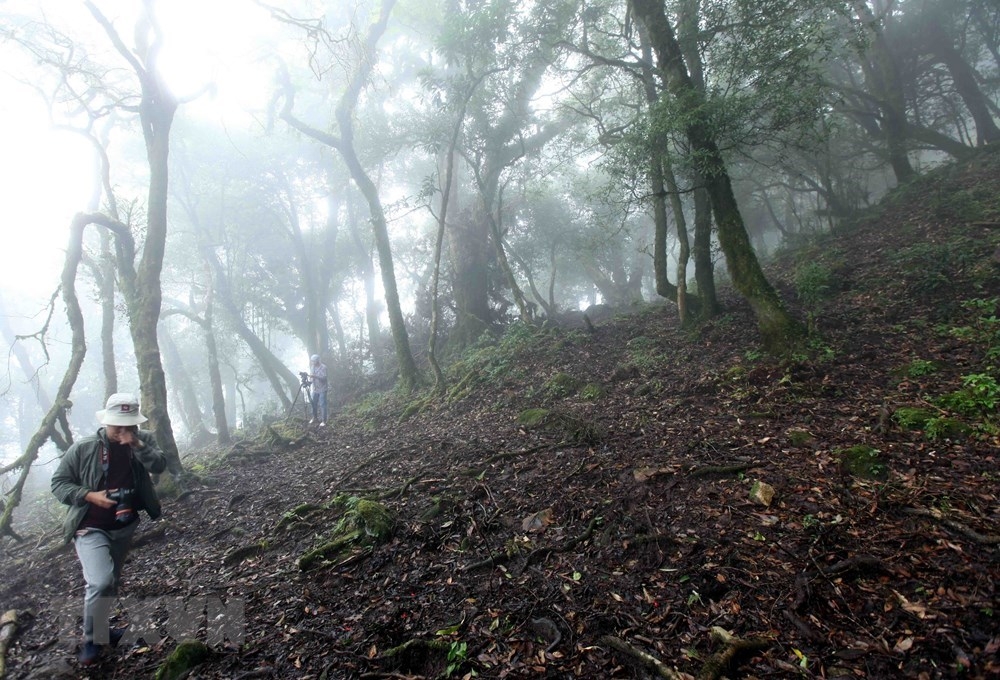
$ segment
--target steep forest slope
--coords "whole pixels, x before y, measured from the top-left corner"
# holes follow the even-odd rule
[[[184,493],[167,496],[163,521],[143,524],[127,570],[120,618],[133,632],[92,672],[76,669],[72,644],[82,583],[71,551],[52,551],[51,534],[27,545],[3,544],[0,609],[19,609],[22,627],[7,655],[10,678],[151,678],[184,636],[211,642],[222,631],[243,644],[213,644],[187,678],[611,678],[664,677],[987,678],[1000,676],[1000,443],[997,414],[1000,368],[1000,154],[939,170],[891,196],[862,220],[778,257],[767,270],[785,297],[814,329],[812,345],[778,360],[755,352],[755,321],[739,299],[727,298],[727,314],[695,331],[679,330],[668,305],[648,305],[620,311],[594,328],[516,328],[496,344],[482,345],[453,367],[448,396],[411,402],[388,394],[348,407],[322,430],[294,417],[208,461],[191,465],[200,477]],[[221,620],[201,614],[223,603]],[[190,604],[183,622],[176,603]]]

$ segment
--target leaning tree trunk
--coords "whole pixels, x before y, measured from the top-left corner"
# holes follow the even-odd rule
[[[206,299],[205,322],[204,327],[211,387],[213,412],[216,428],[216,436],[218,444],[225,445],[231,443],[231,436],[226,413],[226,406],[220,369],[214,326],[214,287],[212,281],[211,271],[209,270],[206,275],[208,288]]]
[[[686,280],[686,268],[689,256],[689,244],[685,219],[678,190],[668,154],[664,147],[669,141],[665,139],[657,139],[650,147],[650,170],[649,174],[654,222],[654,241],[653,254],[655,287],[657,294],[676,303],[678,310],[678,319],[682,325],[686,322],[689,309],[694,301],[688,299]],[[677,286],[669,282],[667,247],[669,227],[666,196],[669,192],[679,243]],[[652,68],[645,65],[642,71],[642,80],[647,102],[652,108],[660,98]],[[642,38],[643,64],[652,64],[652,49],[647,35],[643,31]]]
[[[655,0],[629,0],[637,18],[645,25],[657,53],[657,64],[669,90],[687,117],[686,134],[693,151],[700,159],[717,226],[719,239],[735,287],[748,301],[755,314],[764,345],[770,352],[782,352],[799,342],[804,334],[804,329],[788,312],[765,277],[750,243],[732,188],[727,168],[704,115],[704,98],[690,80],[672,27],[664,12],[663,4]]]
[[[218,256],[208,248],[202,248],[202,256],[215,275],[213,287],[219,297],[219,302],[226,313],[233,328],[250,350],[284,409],[288,409],[292,404],[292,400],[289,396],[290,391],[294,394],[300,384],[297,376],[291,371],[270,351],[262,340],[247,326],[239,308],[233,298],[228,279]]]
[[[373,233],[378,254],[388,315],[399,368],[399,381],[401,389],[409,392],[422,381],[411,351],[400,304],[385,214],[376,186],[361,163],[354,146],[354,133],[353,118],[362,90],[368,82],[376,61],[376,46],[387,27],[389,16],[396,0],[383,0],[378,20],[370,26],[363,45],[363,54],[335,111],[335,117],[340,137],[310,126],[293,115],[294,91],[285,73],[284,104],[280,117],[296,130],[337,150],[348,169],[352,179],[368,203]]]
[[[700,304],[699,317],[704,321],[716,316],[720,311],[714,276],[714,263],[712,257],[712,228],[711,203],[702,174],[695,170],[693,174],[694,232],[693,256],[696,281]],[[678,34],[680,50],[694,86],[703,95],[706,90],[702,55],[699,45],[699,14],[700,0],[685,0],[680,4],[678,16]]]
[[[979,87],[976,71],[955,47],[950,35],[942,28],[945,20],[944,13],[933,15],[928,23],[928,29],[930,33],[930,49],[947,69],[952,78],[956,91],[962,99],[974,121],[976,128],[978,147],[1000,142],[1000,130],[990,110],[988,100]]]
[[[348,227],[355,254],[355,261],[359,269],[365,293],[365,322],[370,344],[371,354],[376,373],[381,374],[385,367],[385,359],[381,346],[381,331],[379,321],[380,306],[377,299],[375,289],[376,275],[370,247],[366,247],[355,215],[356,211],[352,201],[349,205]]]
[[[866,0],[852,0],[852,4],[868,38],[867,54],[861,54],[861,62],[870,95],[877,101],[881,116],[880,130],[886,145],[887,158],[899,184],[907,182],[916,175],[908,156],[906,110],[905,97],[896,62],[882,30],[867,4]]]
[[[32,465],[35,461],[42,446],[53,436],[57,423],[66,421],[68,410],[73,406],[70,397],[87,351],[83,316],[75,290],[75,281],[83,250],[82,244],[84,228],[92,222],[86,214],[75,216],[70,229],[70,237],[61,278],[61,288],[71,335],[71,352],[69,362],[52,404],[22,455],[8,466],[0,468],[0,476],[19,469],[21,473],[8,493],[0,515],[0,536],[9,536],[21,540],[12,528],[13,511],[18,507]]]
[[[489,220],[492,239],[500,268],[504,274],[519,312],[519,317],[522,322],[528,324],[532,322],[533,317],[524,295],[523,291],[517,281],[506,254],[499,222],[499,218],[491,214]],[[499,215],[502,211],[502,203],[499,203],[497,211]]]
[[[450,232],[448,240],[452,270],[452,293],[455,301],[456,315],[455,326],[450,333],[450,343],[458,349],[471,345],[488,329],[491,315],[489,304],[488,256],[489,230],[484,208],[481,196],[477,201],[477,208],[459,211],[458,219],[452,219],[449,225]]]
[[[160,340],[166,367],[170,375],[173,387],[171,391],[175,397],[175,403],[179,408],[182,420],[190,435],[189,441],[191,445],[200,445],[210,440],[211,436],[205,424],[196,389],[189,373],[170,333],[166,332]]]

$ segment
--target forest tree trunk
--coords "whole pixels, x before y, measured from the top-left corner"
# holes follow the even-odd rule
[[[755,314],[764,345],[771,352],[780,353],[800,342],[805,330],[785,309],[778,296],[765,277],[752,247],[732,189],[728,172],[717,145],[703,116],[703,97],[690,80],[672,27],[665,14],[663,4],[654,0],[629,0],[635,14],[646,27],[657,53],[658,66],[670,92],[688,118],[686,134],[693,151],[700,159],[717,226],[719,238],[735,288],[748,300]]]

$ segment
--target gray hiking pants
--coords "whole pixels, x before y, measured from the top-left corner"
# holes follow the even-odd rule
[[[109,531],[89,529],[74,538],[74,545],[81,564],[86,585],[85,589],[83,615],[83,633],[84,643],[108,644],[109,640],[109,620],[111,607],[116,597],[122,570],[131,541],[139,522],[135,521],[123,528]]]

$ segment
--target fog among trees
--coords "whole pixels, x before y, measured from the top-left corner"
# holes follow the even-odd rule
[[[13,535],[12,518],[33,467],[42,469],[74,440],[95,430],[94,414],[113,391],[136,390],[176,478],[184,477],[184,449],[227,444],[236,436],[289,413],[310,354],[321,354],[330,371],[334,410],[372,390],[441,391],[447,382],[441,367],[515,324],[567,323],[597,304],[615,308],[654,300],[692,327],[723,312],[715,291],[726,284],[743,296],[755,314],[759,336],[745,338],[746,346],[780,354],[805,342],[809,329],[766,278],[761,263],[776,249],[822,233],[934,166],[1000,141],[1000,6],[993,0],[764,0],[418,1],[173,3],[166,0],[7,0],[0,7],[6,109],[42,110],[50,128],[85,151],[90,173],[43,189],[54,204],[81,195],[64,224],[40,223],[36,214],[15,215],[5,228],[8,260],[27,264],[39,250],[36,234],[58,234],[61,261],[50,277],[30,275],[37,303],[21,289],[0,290],[0,330],[8,351],[0,392],[0,531]]]

